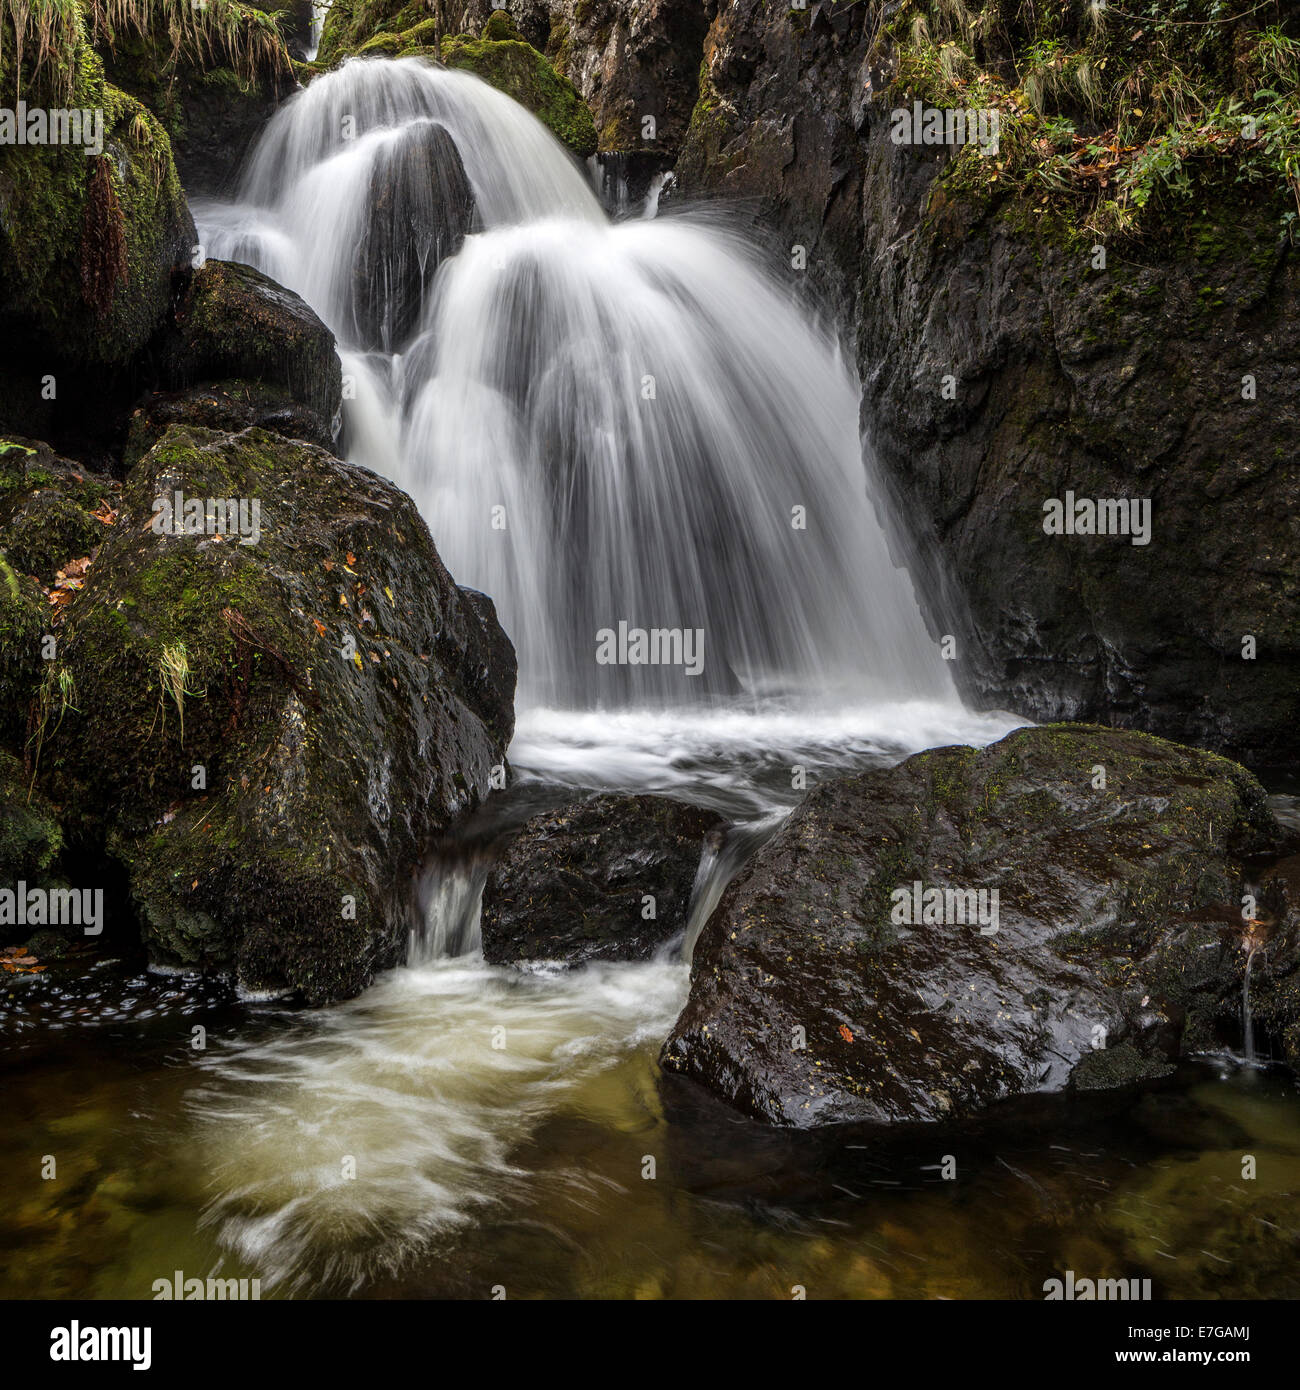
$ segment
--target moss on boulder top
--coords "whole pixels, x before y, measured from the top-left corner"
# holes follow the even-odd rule
[[[469,71],[507,94],[538,116],[564,144],[580,157],[585,158],[597,153],[598,139],[592,112],[569,79],[559,75],[544,55],[521,40],[498,41],[457,36],[442,41],[441,60],[449,67]]]

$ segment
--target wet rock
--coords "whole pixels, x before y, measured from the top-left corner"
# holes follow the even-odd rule
[[[845,1121],[926,1121],[969,1116],[1006,1097],[1065,1088],[1105,1088],[1164,1073],[1170,1058],[1238,1041],[1248,926],[1241,916],[1242,861],[1277,849],[1283,836],[1254,777],[1228,760],[1139,734],[1078,725],[1021,730],[988,749],[946,748],[817,788],[729,886],[695,948],[690,999],[663,1051],[663,1066],[699,1081],[741,1110],[773,1123],[803,1127]],[[1281,923],[1274,948],[1286,979],[1297,980],[1294,944],[1300,921]]]
[[[254,426],[334,452],[334,442],[327,422],[316,411],[290,397],[284,387],[257,381],[228,380],[199,386],[183,391],[156,391],[147,393],[132,412],[123,455],[125,467],[131,468],[174,426],[191,426],[234,433]]]
[[[474,0],[456,7],[458,28],[491,38],[513,25],[526,41],[546,53],[558,71],[573,83],[593,111],[601,151],[645,151],[676,152],[684,141],[697,95],[698,74],[710,7],[699,0],[655,0],[632,7],[615,0],[516,0],[485,20],[489,0]],[[647,134],[643,122],[648,115],[655,119],[654,133]]]
[[[302,298],[249,266],[209,259],[195,274],[175,315],[175,326],[161,345],[162,384],[173,391],[236,379],[281,388],[284,396],[313,413],[312,435],[317,438],[332,437],[333,422],[341,407],[342,373],[331,333]]]
[[[411,500],[378,475],[255,427],[236,434],[174,427],[132,470],[119,516],[67,612],[49,680],[71,692],[69,706],[43,739],[41,782],[55,799],[78,808],[78,832],[126,868],[145,946],[152,961],[231,972],[247,989],[297,992],[312,1003],[352,995],[404,953],[415,872],[433,838],[483,796],[511,734],[515,660],[487,599],[456,588]],[[215,525],[190,535],[154,530],[155,498],[242,499],[243,534]]]
[[[365,228],[357,249],[353,280],[351,340],[391,353],[403,346],[420,326],[425,300],[440,264],[458,252],[466,235],[473,229],[475,210],[473,194],[455,141],[443,126],[431,121],[408,125],[376,161],[371,180]]]
[[[577,965],[594,960],[644,960],[686,928],[692,892],[706,841],[719,836],[724,823],[718,815],[665,797],[605,795],[532,817],[489,874],[483,898],[482,936],[485,958],[498,964],[545,958]]]

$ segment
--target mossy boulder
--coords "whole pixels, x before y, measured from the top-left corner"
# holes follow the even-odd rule
[[[705,844],[720,837],[724,823],[718,815],[665,797],[605,795],[533,816],[504,850],[488,876],[483,896],[482,935],[484,955],[490,962],[511,963],[536,959],[561,960],[572,966],[595,960],[645,960],[685,930],[694,887]]]
[[[20,574],[33,577],[46,590],[55,585],[58,572],[69,562],[89,557],[104,539],[122,483],[56,454],[48,445],[39,440],[11,437],[0,439],[0,545],[10,566]]]
[[[522,41],[523,37],[513,17],[506,10],[496,9],[489,17],[483,26],[482,37],[492,41]]]
[[[510,96],[536,115],[560,140],[582,159],[595,154],[599,144],[593,115],[575,85],[560,75],[544,55],[521,40],[497,41],[460,35],[443,40],[440,56],[445,66],[469,71]]]
[[[412,501],[378,475],[256,427],[235,434],[173,427],[131,472],[118,520],[67,613],[55,675],[75,691],[73,702],[44,740],[40,775],[52,795],[85,808],[85,825],[126,868],[145,946],[154,961],[232,972],[247,989],[297,993],[313,1003],[352,995],[405,952],[415,873],[432,839],[483,796],[513,732],[514,656],[487,600],[453,584]],[[247,526],[179,535],[152,526],[156,498],[242,499]]]
[[[34,355],[43,361],[43,374],[57,378],[61,369],[122,368],[147,342],[168,315],[176,274],[187,272],[196,235],[163,127],[141,103],[104,81],[102,62],[88,47],[77,50],[75,81],[60,106],[103,111],[103,149],[95,154],[82,145],[0,145],[0,337],[8,342],[4,356],[27,366]],[[14,105],[13,73],[0,73],[0,104]]]
[[[19,759],[12,753],[0,749],[0,887],[12,889],[21,881],[30,887],[44,887],[56,883],[59,858],[63,850],[63,836],[56,809],[32,785],[32,779]],[[0,941],[8,943],[24,939],[32,929],[25,925],[0,923]]]
[[[899,765],[819,786],[729,886],[695,948],[690,999],[663,1051],[663,1066],[697,1080],[735,1106],[772,1124],[805,1127],[843,1121],[931,1121],[970,1115],[1003,1098],[1033,1092],[1121,1085],[1167,1070],[1171,1058],[1240,1042],[1240,1008],[1248,947],[1263,934],[1277,999],[1291,983],[1294,1012],[1277,1034],[1295,1038],[1299,916],[1265,909],[1254,926],[1242,920],[1243,864],[1280,849],[1284,837],[1255,778],[1226,759],[1138,733],[1063,725],[1020,730],[984,751],[959,747],[920,754]]]
[[[174,391],[223,381],[240,380],[280,389],[282,396],[315,414],[312,438],[331,438],[342,395],[342,371],[331,332],[302,298],[250,266],[209,259],[194,275],[161,350],[163,384]]]

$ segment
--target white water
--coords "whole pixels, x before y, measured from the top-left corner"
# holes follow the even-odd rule
[[[677,218],[609,223],[578,165],[526,111],[472,77],[412,61],[355,61],[316,82],[278,114],[256,151],[237,206],[197,209],[209,255],[249,260],[305,296],[335,332],[357,395],[345,411],[350,455],[393,477],[420,503],[444,559],[458,580],[491,593],[521,656],[521,703],[567,707],[697,703],[794,690],[826,710],[861,701],[923,699],[959,708],[948,669],[926,629],[907,572],[894,563],[862,459],[856,381],[834,342],[727,227]],[[408,286],[424,302],[392,312],[421,326],[386,354],[359,340],[353,313],[356,250],[374,216],[373,178],[407,135],[436,123],[452,135],[475,197],[477,231],[431,280]],[[623,621],[632,628],[701,630],[705,669],[688,675],[681,665],[599,666],[596,634]]]
[[[349,456],[394,478],[417,499],[453,575],[491,594],[521,656],[520,716],[511,758],[519,783],[664,791],[722,810],[743,828],[700,875],[685,955],[743,853],[774,828],[806,784],[941,743],[991,741],[1017,721],[965,711],[923,620],[907,572],[895,565],[859,443],[857,383],[837,347],[751,247],[723,224],[676,217],[609,223],[580,168],[527,112],[471,77],[407,61],[351,61],[283,108],[256,149],[238,204],[195,206],[208,255],[250,261],[303,295],[335,332],[356,396],[344,403]],[[482,863],[436,874],[426,886],[424,924],[411,941],[412,968],[394,973],[354,1003],[301,1018],[270,1042],[236,1044],[203,1063],[210,1076],[194,1097],[196,1137],[218,1177],[209,1216],[224,1246],[285,1287],[353,1286],[444,1241],[490,1206],[509,1206],[529,1180],[512,1155],[546,1115],[592,1108],[601,1075],[636,1058],[644,1072],[686,996],[683,961],[526,973],[484,967],[476,955]],[[477,204],[470,236],[432,275],[384,280],[421,297],[387,316],[416,330],[387,353],[356,337],[354,258],[373,220],[372,179],[408,138],[423,139],[431,122],[451,133]],[[704,630],[705,671],[596,665],[596,631],[618,624]],[[599,1104],[636,1108],[628,1081]],[[344,1156],[357,1161],[357,1180],[340,1176]]]

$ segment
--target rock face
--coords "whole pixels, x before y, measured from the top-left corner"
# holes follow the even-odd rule
[[[175,427],[132,470],[120,513],[65,615],[43,688],[61,705],[36,748],[44,787],[56,803],[74,809],[71,831],[125,866],[147,949],[153,961],[230,970],[250,990],[297,991],[312,1003],[352,995],[403,954],[414,873],[433,837],[482,796],[512,734],[515,657],[486,598],[457,588],[439,560],[423,521],[408,498],[383,479],[316,449],[255,428],[235,434]],[[150,524],[156,498],[242,500],[242,534],[217,518],[202,534],[161,534]]]
[[[853,326],[865,389],[864,422],[920,549],[936,546],[969,611],[946,603],[942,628],[962,634],[960,670],[973,694],[1038,718],[1097,718],[1232,752],[1256,765],[1296,765],[1300,748],[1292,734],[1300,707],[1300,598],[1286,577],[1297,568],[1295,441],[1300,397],[1286,385],[1300,356],[1299,269],[1279,229],[1276,193],[1236,182],[1229,166],[1221,182],[1168,213],[1146,239],[1114,246],[1103,270],[1077,211],[1058,218],[987,177],[969,177],[974,151],[958,160],[947,147],[893,144],[890,112],[912,95],[895,84],[899,47],[883,31],[877,6],[835,6],[815,0],[804,13],[738,0],[711,4],[698,101],[677,171],[683,194],[758,197],[789,244],[807,247],[810,278]],[[1045,535],[1044,502],[1074,497],[1150,500],[1151,543],[1134,546],[1127,537]],[[1243,660],[1244,637],[1255,638],[1256,658]]]
[[[1225,759],[1139,734],[1079,725],[1020,730],[985,751],[955,747],[917,755],[900,766],[829,783],[816,789],[729,886],[695,947],[689,1002],[663,1050],[664,1068],[693,1078],[747,1114],[781,1125],[805,1127],[845,1121],[888,1123],[966,1117],[1005,1097],[1064,1088],[1113,1086],[1166,1070],[1168,1059],[1239,1040],[1247,929],[1241,909],[1243,859],[1277,850],[1283,837],[1253,776]],[[1300,1058],[1300,923],[1270,884],[1250,939],[1265,941],[1252,973],[1272,1002],[1272,1026],[1292,1064]]]
[[[715,814],[663,797],[606,795],[530,818],[490,873],[483,896],[482,933],[484,956],[492,963],[512,963],[535,959],[561,960],[573,966],[596,960],[644,960],[686,928],[691,896],[707,838],[719,836],[724,822]],[[653,898],[653,917],[647,917],[647,897]]]
[[[487,34],[488,26],[509,16],[526,42],[545,52],[558,71],[574,84],[594,113],[600,152],[676,152],[683,145],[696,99],[702,47],[709,20],[708,6],[700,0],[539,0],[509,0],[504,14],[488,0],[451,5],[453,23],[462,31]],[[647,138],[642,123],[647,116],[655,118],[655,134]]]

